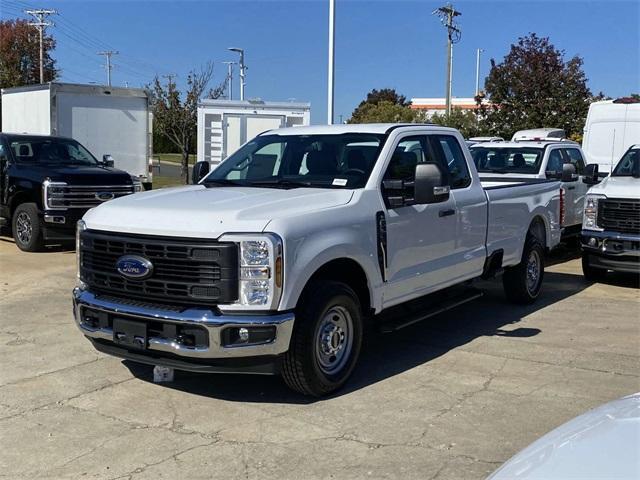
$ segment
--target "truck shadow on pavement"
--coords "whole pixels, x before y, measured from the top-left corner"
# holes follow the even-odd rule
[[[546,272],[543,294],[534,305],[520,306],[507,303],[502,292],[502,281],[481,282],[477,285],[485,292],[485,297],[393,333],[382,334],[372,331],[365,340],[358,366],[344,388],[329,397],[334,398],[359,390],[429,362],[478,338],[495,336],[517,338],[530,338],[540,333],[540,329],[516,326],[522,319],[535,312],[579,293],[590,285],[581,275]],[[305,397],[287,389],[282,380],[276,376],[252,376],[229,374],[202,374],[176,371],[174,382],[164,384],[166,387],[198,395],[231,401],[245,402],[307,404],[323,400]],[[139,365],[124,361],[134,375],[142,380],[151,382],[153,377],[151,367],[141,369]]]

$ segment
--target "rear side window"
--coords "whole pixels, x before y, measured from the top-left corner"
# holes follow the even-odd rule
[[[447,135],[430,135],[429,138],[433,149],[437,155],[441,157],[441,162],[445,167],[448,170],[451,188],[464,188],[470,185],[471,179],[466,160],[459,143],[455,136]]]
[[[584,171],[584,161],[582,156],[580,150],[573,148],[564,149],[567,156],[568,162],[572,164],[576,169],[577,174],[582,175]]]

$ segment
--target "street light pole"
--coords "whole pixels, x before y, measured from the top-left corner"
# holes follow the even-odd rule
[[[480,91],[479,87],[480,65],[480,56],[483,51],[484,53],[484,49],[478,48],[476,54],[477,52],[476,59],[476,85],[475,94],[476,98],[479,95]]]
[[[233,66],[238,62],[227,61],[222,63],[226,64],[228,66],[227,83],[227,96],[228,100],[232,100],[233,98]]]
[[[329,28],[328,51],[328,87],[327,110],[327,122],[329,125],[333,125],[334,115],[334,88],[335,74],[334,74],[335,58],[335,0],[329,0]]]
[[[234,48],[228,48],[228,50],[233,51],[239,53],[240,57],[239,61],[240,91],[240,100],[243,101],[245,96],[245,87],[246,83],[245,80],[246,72],[245,74],[246,66],[244,60],[244,49],[240,48]]]

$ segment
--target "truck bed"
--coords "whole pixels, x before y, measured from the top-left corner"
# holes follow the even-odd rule
[[[545,236],[544,240],[546,248],[553,248],[559,243],[561,231],[559,223],[560,207],[560,182],[555,180],[522,178],[480,178],[488,201],[487,241],[487,255],[499,250],[503,250],[503,266],[515,265],[520,262],[525,238],[532,220],[536,217],[540,217],[543,221],[545,226]]]

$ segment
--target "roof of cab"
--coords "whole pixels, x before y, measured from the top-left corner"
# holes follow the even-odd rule
[[[347,124],[329,125],[301,126],[291,127],[266,131],[262,134],[293,135],[315,135],[338,134],[361,133],[380,134],[384,134],[388,133],[392,130],[398,129],[425,128],[449,132],[457,131],[452,128],[439,126],[432,124],[402,123],[403,124],[383,123],[377,124]]]
[[[544,148],[551,145],[556,145],[564,147],[581,147],[577,142],[570,141],[548,140],[542,140],[538,141],[514,141],[477,143],[469,147],[471,148],[516,148],[520,147],[531,148]]]

